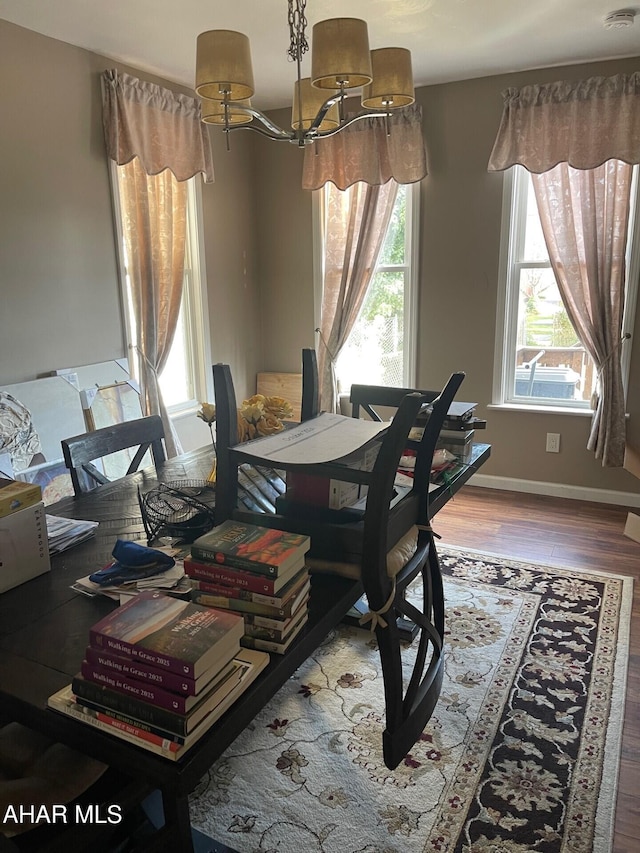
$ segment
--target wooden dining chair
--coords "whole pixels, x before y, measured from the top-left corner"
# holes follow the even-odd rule
[[[151,450],[154,464],[159,467],[166,459],[163,443],[164,430],[161,418],[157,414],[109,426],[62,440],[61,445],[66,466],[70,472],[75,495],[81,494],[103,484],[110,482],[109,478],[93,464],[97,460],[123,450],[137,449],[126,470],[126,475],[137,471],[147,451]]]
[[[448,410],[464,378],[464,372],[452,375],[440,393],[393,389],[393,393],[379,395],[374,391],[360,401],[394,407],[395,413],[381,446],[368,489],[362,536],[362,554],[360,564],[323,559],[310,563],[311,571],[328,571],[350,576],[351,571],[360,571],[369,611],[363,618],[371,623],[377,639],[384,680],[385,700],[385,729],[383,735],[383,754],[386,765],[393,770],[407,756],[427,724],[440,694],[444,671],[444,591],[429,508],[429,486],[432,461],[438,437]],[[412,490],[391,510],[395,476],[401,456],[410,444],[417,451]],[[407,678],[403,661],[406,657],[403,625],[408,621],[415,626],[415,659]],[[426,422],[421,440],[411,443],[408,436],[419,414]],[[414,596],[407,597],[408,588],[415,582],[419,583],[422,595],[420,604],[413,603]],[[407,532],[399,538],[398,518]]]
[[[427,724],[439,696],[443,679],[444,599],[440,567],[428,509],[430,463],[444,418],[465,374],[453,374],[440,394],[428,400],[418,392],[405,394],[388,429],[382,438],[372,471],[347,469],[345,479],[368,485],[366,507],[361,521],[326,522],[321,511],[307,517],[280,515],[267,519],[237,511],[237,452],[228,450],[236,443],[235,394],[229,365],[214,365],[214,382],[218,419],[218,452],[219,456],[217,506],[221,519],[235,517],[308,534],[312,538],[308,563],[312,574],[332,574],[361,580],[370,610],[364,619],[370,621],[377,638],[383,674],[386,716],[383,744],[384,761],[391,770],[405,758]],[[427,406],[430,412],[417,450],[416,473],[412,488],[398,502],[395,481],[398,465],[417,417]],[[417,626],[415,657],[407,679],[403,665],[403,642],[397,622],[400,617],[411,619]],[[345,470],[335,464],[296,466],[298,470],[339,479]],[[405,594],[408,586],[419,579],[422,595],[421,605],[408,600]]]

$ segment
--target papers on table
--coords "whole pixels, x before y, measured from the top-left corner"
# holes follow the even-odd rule
[[[49,555],[55,555],[91,537],[95,532],[100,523],[94,521],[76,520],[46,514],[46,519],[49,551]]]
[[[322,413],[317,417],[279,433],[236,446],[243,453],[270,464],[310,464],[337,461],[355,452],[389,427],[388,423],[368,421],[330,413]]]
[[[171,590],[175,593],[187,593],[190,588],[185,575],[183,564],[184,553],[177,554],[175,548],[157,548],[170,554],[176,561],[174,566],[147,577],[134,580],[127,583],[109,586],[97,584],[90,580],[90,575],[78,579],[71,587],[75,591],[88,596],[105,595],[121,603],[128,598],[145,589],[162,589]]]

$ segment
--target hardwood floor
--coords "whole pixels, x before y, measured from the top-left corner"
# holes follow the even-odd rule
[[[630,653],[615,827],[613,853],[639,853],[640,844],[640,544],[622,534],[629,509],[601,504],[467,486],[435,516],[433,525],[442,542],[524,560],[538,560],[547,564],[604,571],[631,576],[635,579],[631,624]]]

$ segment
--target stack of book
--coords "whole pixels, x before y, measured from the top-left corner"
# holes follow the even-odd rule
[[[49,698],[50,707],[173,760],[178,758],[201,737],[244,691],[269,661],[268,654],[241,649],[240,640],[244,631],[243,618],[231,612],[198,606],[189,601],[178,600],[155,590],[140,593],[93,626],[80,671],[70,685]]]
[[[241,641],[243,647],[281,654],[287,650],[307,622],[310,581],[304,558],[311,544],[308,536],[236,521],[228,520],[192,542],[191,557],[184,558],[184,569],[192,584],[192,601],[201,605],[224,609],[243,616],[244,632]]]

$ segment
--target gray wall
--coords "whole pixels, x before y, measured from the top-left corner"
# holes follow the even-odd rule
[[[0,385],[31,380],[53,369],[100,362],[126,355],[121,310],[108,169],[101,126],[100,72],[114,66],[146,78],[150,77],[92,53],[40,35],[0,20],[0,112],[3,116],[0,143]],[[256,372],[261,368],[259,283],[255,276],[255,216],[250,135],[235,137],[228,153],[221,133],[212,134],[216,183],[203,186],[204,230],[213,360],[232,363],[239,396],[254,392]],[[155,81],[179,91],[187,91],[162,80]]]

